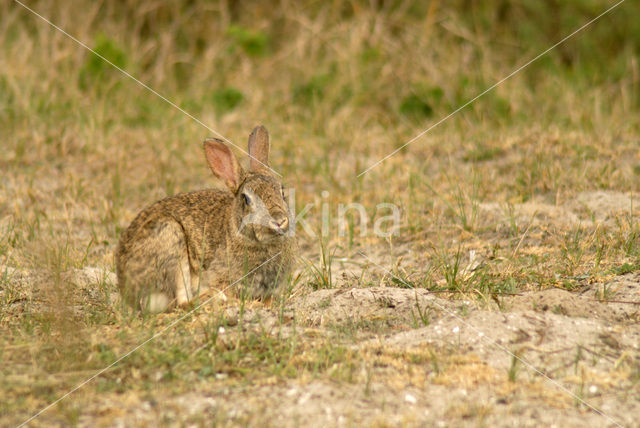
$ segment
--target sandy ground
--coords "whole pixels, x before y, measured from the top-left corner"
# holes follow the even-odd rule
[[[385,320],[384,333],[356,332],[355,352],[407,354],[427,349],[450,353],[457,365],[438,374],[429,362],[415,365],[415,380],[401,379],[392,361],[359,369],[355,379],[367,379],[349,383],[326,380],[292,380],[271,385],[198,385],[195,391],[182,395],[144,400],[134,394],[109,398],[103,403],[91,403],[81,419],[81,425],[90,426],[101,420],[108,425],[122,426],[211,422],[291,427],[298,426],[356,426],[365,425],[418,426],[544,426],[555,427],[602,426],[640,426],[640,390],[637,377],[640,364],[640,273],[621,275],[606,284],[596,284],[574,293],[556,289],[526,293],[487,303],[443,299],[427,291],[386,287],[320,290],[290,301],[286,310],[289,317],[296,316],[305,334],[329,335],[336,326],[354,325],[373,320]],[[258,308],[247,312],[246,323],[258,323],[267,329],[276,324],[277,313]],[[611,289],[609,299],[626,303],[599,303],[598,294],[604,285]],[[417,309],[428,314],[428,325],[421,325]],[[514,381],[509,381],[509,371],[515,366],[517,374]],[[233,319],[234,310],[230,309],[227,315]]]
[[[80,405],[79,426],[166,426],[236,425],[291,427],[304,426],[532,426],[565,427],[602,426],[640,426],[640,271],[611,277],[606,282],[590,284],[571,292],[556,288],[492,298],[467,300],[419,289],[384,287],[352,288],[347,286],[298,294],[286,301],[283,314],[260,304],[245,312],[243,328],[280,329],[279,334],[290,336],[295,328],[300,338],[337,340],[357,356],[348,382],[327,376],[304,379],[277,379],[257,384],[233,381],[222,375],[214,381],[195,381],[189,391],[169,394],[161,388],[146,394],[133,391],[85,396],[79,392],[68,398]],[[590,192],[555,206],[532,202],[514,207],[514,214],[523,221],[607,224],[629,209],[632,199],[619,193]],[[65,280],[77,285],[87,299],[101,300],[96,284],[114,282],[114,275],[103,268],[87,267],[64,273]],[[36,274],[3,267],[14,285],[11,298],[15,307],[30,299],[34,311],[40,310]],[[504,209],[494,204],[482,204],[482,218],[506,216]],[[45,415],[35,421],[37,425],[60,425]],[[336,276],[358,275],[357,265],[349,264],[351,271],[336,272]],[[238,316],[238,307],[227,307],[226,317],[231,320]],[[196,316],[205,319],[212,315],[206,311]],[[225,334],[232,335],[237,327],[230,326]],[[82,305],[72,309],[82,314]],[[352,336],[344,341],[345,331]]]

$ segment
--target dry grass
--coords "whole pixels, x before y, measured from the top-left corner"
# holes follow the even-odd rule
[[[315,203],[308,220],[316,232],[321,229],[321,203],[328,203],[332,217],[330,235],[323,239],[299,233],[302,260],[293,293],[296,297],[318,287],[417,286],[491,299],[496,293],[559,287],[571,290],[640,267],[640,229],[636,204],[602,218],[580,202],[580,195],[602,190],[622,197],[639,193],[640,27],[634,18],[640,9],[630,1],[360,178],[360,172],[609,6],[601,0],[553,7],[526,2],[370,2],[326,2],[159,2],[143,1],[58,3],[30,1],[28,5],[241,147],[254,124],[265,123],[273,137],[272,165],[296,191],[296,209]],[[0,5],[0,332],[0,378],[0,424],[16,424],[178,317],[179,313],[140,319],[114,304],[113,253],[120,232],[142,207],[166,195],[213,185],[199,146],[212,133],[88,52],[12,1]],[[383,323],[338,327],[338,332],[313,335],[311,326],[301,326],[274,301],[275,322],[268,328],[242,331],[215,307],[185,320],[82,389],[84,397],[128,392],[150,395],[160,380],[169,394],[187,390],[193,382],[220,382],[226,385],[279,383],[284,379],[333,379],[337,382],[367,384],[367,366],[388,365],[390,384],[411,382],[413,365],[437,355],[388,351],[359,354],[348,348],[365,332],[389,331]],[[353,219],[348,236],[339,238],[335,218],[338,203],[363,202],[374,216],[376,203],[391,202],[402,208],[401,229],[390,239],[359,235],[360,225]],[[71,424],[78,422],[83,410],[72,397],[49,411],[42,423]],[[458,364],[475,373],[483,371],[472,364],[444,354],[438,382],[459,382],[448,375],[467,376],[465,370],[443,368]],[[391,270],[400,282],[356,255],[359,250]],[[471,249],[476,252],[480,268],[465,272]],[[489,410],[481,406],[463,411],[481,420]],[[255,303],[232,300],[223,306],[251,309]],[[567,221],[568,210],[592,221]],[[232,332],[223,340],[217,332],[226,325]],[[95,267],[99,275],[88,280],[82,275]]]

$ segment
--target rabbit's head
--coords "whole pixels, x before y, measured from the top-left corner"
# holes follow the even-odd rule
[[[268,165],[269,145],[269,136],[267,130],[262,126],[257,126],[250,135],[248,145],[250,161],[249,171],[245,171],[226,144],[219,139],[207,139],[204,144],[206,160],[214,175],[222,179],[234,196],[232,216],[239,235],[253,241],[264,242],[279,239],[287,239],[291,235],[290,231],[289,208],[286,200],[282,183],[271,171]]]

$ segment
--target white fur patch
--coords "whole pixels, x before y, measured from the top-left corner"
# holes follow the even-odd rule
[[[163,293],[153,293],[148,297],[147,304],[142,305],[143,309],[148,309],[152,313],[157,313],[164,312],[168,308],[171,303],[171,299],[167,295]]]

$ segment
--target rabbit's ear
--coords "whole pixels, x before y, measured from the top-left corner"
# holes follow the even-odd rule
[[[256,171],[260,169],[268,168],[269,144],[269,134],[264,126],[260,125],[255,128],[254,129],[249,137],[248,148],[250,159],[250,171]]]
[[[214,139],[207,139],[204,143],[205,156],[208,164],[214,175],[223,180],[230,190],[235,193],[242,182],[244,178],[244,171],[235,156],[222,140]]]

